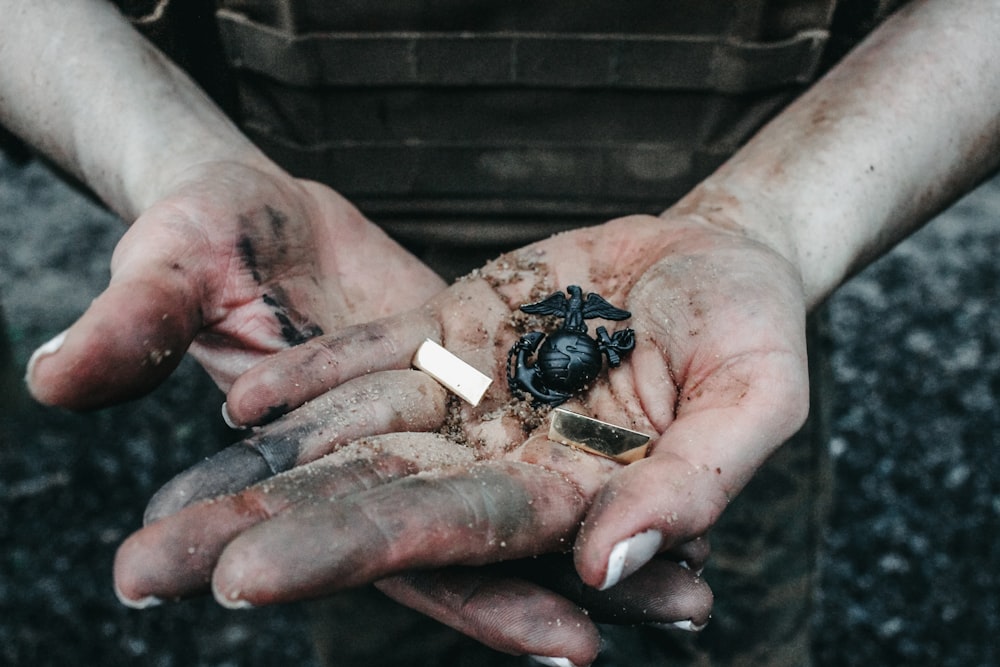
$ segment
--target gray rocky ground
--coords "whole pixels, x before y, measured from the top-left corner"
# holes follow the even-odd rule
[[[987,184],[847,285],[830,303],[836,387],[831,448],[836,463],[837,495],[829,529],[821,604],[815,617],[820,665],[922,665],[974,667],[1000,664],[1000,541],[995,537],[1000,520],[1000,298],[1000,179]],[[203,599],[137,613],[120,606],[110,588],[110,568],[116,545],[139,523],[145,498],[175,472],[231,438],[217,416],[222,396],[191,362],[178,375],[151,396],[122,407],[83,416],[44,409],[26,399],[17,379],[32,349],[63,329],[85,308],[107,278],[108,257],[121,230],[119,222],[35,164],[21,168],[0,157],[0,292],[10,345],[1,355],[0,450],[0,664],[312,665],[302,609],[295,606],[233,614]]]

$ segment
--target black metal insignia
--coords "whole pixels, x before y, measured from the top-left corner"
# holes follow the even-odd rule
[[[572,285],[567,288],[568,299],[562,292],[556,292],[538,303],[522,305],[520,309],[529,314],[554,315],[564,318],[562,328],[549,335],[535,331],[522,336],[508,353],[507,378],[512,392],[517,395],[530,394],[536,404],[559,405],[583,389],[600,373],[603,363],[602,354],[606,356],[610,367],[617,367],[621,362],[622,355],[632,350],[635,344],[634,331],[628,328],[609,334],[604,326],[596,328],[596,339],[588,336],[585,320],[598,317],[618,321],[630,318],[631,312],[617,308],[595,293],[589,293],[584,300],[580,286]],[[529,365],[528,357],[538,351],[534,365]]]

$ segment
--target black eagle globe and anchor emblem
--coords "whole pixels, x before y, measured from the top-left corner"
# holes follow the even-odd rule
[[[535,331],[523,335],[508,353],[507,378],[511,391],[516,395],[531,394],[535,404],[558,406],[586,387],[601,371],[603,364],[602,354],[607,357],[610,368],[619,366],[623,355],[635,347],[634,331],[628,328],[609,334],[604,325],[596,328],[596,339],[588,335],[585,320],[593,318],[621,321],[632,317],[630,312],[616,307],[595,293],[588,293],[585,300],[580,286],[570,285],[564,293],[556,292],[541,301],[520,306],[521,311],[529,314],[552,315],[564,318],[563,325],[555,332],[548,335]],[[538,350],[534,366],[529,364],[529,357]]]

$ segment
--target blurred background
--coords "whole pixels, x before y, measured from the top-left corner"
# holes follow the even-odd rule
[[[828,530],[821,599],[815,615],[818,663],[825,666],[920,665],[975,667],[1000,664],[1000,559],[1000,454],[1000,268],[1000,181],[985,184],[845,286],[829,303],[835,385],[831,447],[837,475],[835,504]],[[0,155],[0,300],[6,344],[0,346],[0,665],[312,665],[305,613],[297,606],[227,613],[209,600],[195,600],[139,612],[121,607],[111,589],[111,566],[116,546],[139,525],[147,497],[173,474],[234,439],[218,415],[223,396],[189,359],[174,377],[149,397],[100,413],[77,415],[36,406],[24,393],[20,378],[31,351],[67,327],[107,283],[110,254],[124,227],[115,217],[57,179],[40,163],[17,165]]]

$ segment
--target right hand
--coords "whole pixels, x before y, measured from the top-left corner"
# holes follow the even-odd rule
[[[703,536],[760,463],[802,423],[807,406],[803,292],[795,267],[776,250],[738,231],[724,214],[707,221],[680,208],[659,218],[637,216],[559,235],[501,258],[408,313],[325,336],[260,364],[233,386],[228,403],[240,423],[259,423],[278,399],[300,408],[257,431],[228,454],[200,464],[161,490],[147,517],[154,520],[121,546],[114,573],[121,598],[134,604],[212,590],[228,606],[258,605],[326,595],[346,587],[390,579],[389,594],[496,647],[537,654],[541,648],[510,627],[502,645],[463,594],[442,592],[444,583],[400,585],[397,576],[416,570],[473,566],[563,552],[572,542],[576,581],[606,592],[623,584],[659,553],[667,558],[675,604],[656,620],[698,626],[706,619],[711,598],[702,582],[687,577],[677,561],[693,562],[685,551]],[[624,467],[547,441],[545,421],[498,382],[479,406],[449,406],[443,389],[421,373],[406,369],[418,345],[429,336],[495,379],[506,376],[509,350],[523,332],[546,325],[521,319],[517,308],[567,284],[583,284],[630,311],[637,347],[618,369],[594,380],[586,393],[566,404],[575,411],[655,435],[649,457]],[[555,647],[579,664],[591,661],[597,649],[596,629],[583,622]],[[299,468],[234,495],[184,507],[193,501],[236,490],[266,474],[260,458]],[[397,459],[418,454],[431,466],[397,463]],[[367,439],[377,433],[395,435],[393,451],[386,440]],[[242,468],[232,463],[250,460],[258,465]]]
[[[258,169],[231,162],[208,162],[189,167],[155,204],[142,213],[118,244],[112,259],[110,284],[73,326],[33,355],[26,374],[30,391],[41,402],[73,409],[92,409],[135,398],[149,391],[171,373],[188,349],[225,392],[236,378],[263,358],[321,333],[406,310],[427,300],[445,286],[440,278],[361,215],[350,203],[322,184],[295,179],[277,169]]]

